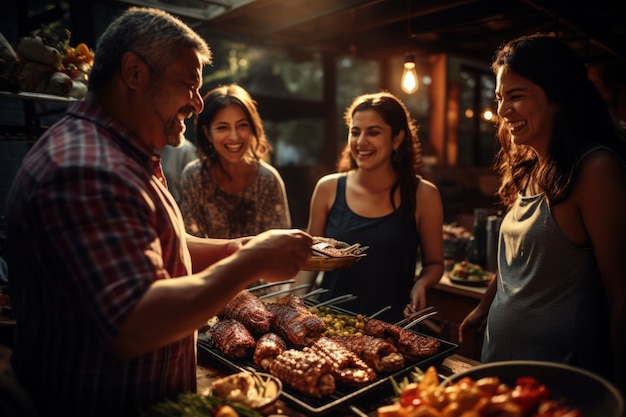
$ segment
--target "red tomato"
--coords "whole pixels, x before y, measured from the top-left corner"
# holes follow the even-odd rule
[[[547,387],[531,377],[517,378],[515,387],[511,393],[511,400],[516,404],[521,407],[524,413],[525,414],[537,408],[541,401],[551,398],[551,394]]]

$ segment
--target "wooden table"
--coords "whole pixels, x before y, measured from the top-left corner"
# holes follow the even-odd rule
[[[451,282],[445,273],[439,283],[429,290],[426,296],[428,305],[434,306],[438,314],[428,319],[419,329],[422,332],[459,345],[458,355],[479,361],[483,338],[483,333],[467,338],[461,345],[458,340],[458,330],[461,323],[468,313],[476,307],[486,290],[486,287],[475,287],[456,284]]]

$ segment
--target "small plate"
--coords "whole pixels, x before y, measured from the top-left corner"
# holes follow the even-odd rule
[[[482,280],[469,280],[464,278],[456,277],[448,273],[448,277],[452,283],[460,285],[471,286],[476,287],[487,286],[491,280],[494,275],[490,273],[487,273]]]
[[[252,372],[246,371],[239,372],[241,374],[247,374],[251,375],[254,381],[255,388],[260,395],[258,397],[250,398],[252,397],[241,398],[229,397],[227,393],[223,398],[228,401],[238,402],[254,410],[263,410],[276,402],[282,393],[282,381],[278,378],[268,373],[259,372],[253,371]],[[237,378],[239,374],[233,374],[222,378],[222,379]],[[221,396],[211,388],[209,392],[213,395]],[[233,384],[233,388],[240,387],[236,384]],[[243,393],[237,393],[238,397]]]
[[[346,255],[348,256],[334,257],[329,257],[313,256],[307,260],[302,269],[308,271],[330,271],[348,268],[352,266],[352,265],[364,255]]]

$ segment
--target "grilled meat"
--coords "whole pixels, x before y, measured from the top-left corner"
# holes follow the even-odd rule
[[[305,395],[316,398],[320,398],[332,394],[335,389],[335,381],[332,375],[332,364],[315,352],[307,348],[302,350],[290,349],[284,351],[275,358],[269,365],[269,372],[291,387]]]
[[[356,354],[359,357],[370,367],[379,373],[391,373],[399,370],[403,368],[405,363],[404,356],[398,352],[394,345],[380,338],[368,335],[351,335],[349,336],[332,336],[331,339],[337,342]]]
[[[393,344],[398,350],[408,361],[413,362],[419,359],[435,355],[440,347],[440,342],[436,339],[420,335],[396,325],[388,323],[375,319],[371,319],[366,322],[364,330],[365,334],[381,338]]]
[[[255,348],[256,344],[255,340],[246,327],[239,321],[232,319],[219,320],[209,331],[208,334],[216,348],[229,358],[242,358],[246,356]]]
[[[275,333],[266,333],[257,340],[256,346],[253,357],[253,362],[258,366],[264,370],[267,371],[271,362],[282,352],[287,349],[285,341],[280,336]]]
[[[362,386],[375,380],[376,374],[361,358],[338,342],[326,337],[321,337],[309,348],[327,360],[332,364],[332,374],[336,381],[351,386]]]
[[[257,333],[267,333],[270,329],[272,314],[268,311],[264,302],[256,296],[251,293],[247,290],[243,290],[225,306],[218,316],[220,319],[227,318],[237,320],[246,326],[251,331]]]
[[[300,297],[291,295],[284,297],[273,303],[268,303],[267,308],[273,315],[271,322],[272,328],[287,341],[292,344],[299,347],[309,346],[323,334],[326,329],[326,323],[318,316],[309,312],[308,309]]]

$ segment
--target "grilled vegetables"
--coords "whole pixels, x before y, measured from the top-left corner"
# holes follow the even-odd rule
[[[279,378],[285,383],[305,395],[316,398],[320,398],[333,393],[336,387],[334,378],[332,375],[332,364],[316,352],[310,349],[299,350],[293,349],[288,349],[277,356],[275,360],[270,363],[269,368],[270,373]]]
[[[269,369],[269,364],[282,352],[287,349],[286,343],[280,336],[275,333],[266,333],[259,338],[257,342],[253,358],[253,362],[262,369],[266,371]]]

